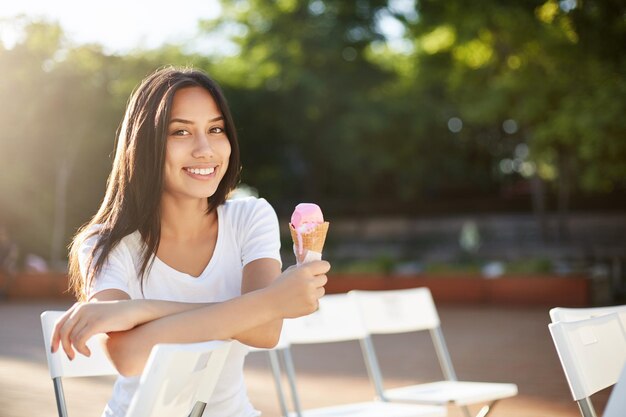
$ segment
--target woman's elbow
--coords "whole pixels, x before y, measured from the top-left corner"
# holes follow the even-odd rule
[[[117,370],[122,376],[128,377],[138,375],[142,372],[143,367],[139,365],[135,357],[135,352],[130,346],[130,337],[128,332],[110,332],[105,341],[105,350],[110,360]]]
[[[256,348],[267,349],[271,349],[276,347],[279,342],[281,333],[282,325],[282,320],[281,322],[273,325],[266,329],[260,334],[258,334],[243,343],[245,343]]]
[[[272,349],[277,346],[279,339],[279,337],[275,337],[272,335],[268,335],[268,336],[261,339],[260,339],[253,344],[254,347],[265,349]]]

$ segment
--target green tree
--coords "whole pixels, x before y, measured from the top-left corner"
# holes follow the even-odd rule
[[[307,198],[330,204],[347,196],[366,199],[372,191],[385,185],[386,154],[372,159],[370,152],[378,149],[377,143],[386,134],[384,91],[380,87],[394,75],[368,59],[367,48],[374,41],[383,37],[376,23],[376,14],[385,9],[386,1],[284,1],[252,0],[232,3],[217,20],[205,23],[205,30],[209,31],[235,27],[241,35],[233,38],[239,49],[238,55],[215,62],[212,72],[227,85],[231,101],[240,120],[245,181],[262,189],[273,198],[289,197],[292,201]]]
[[[618,1],[544,1],[522,1],[511,4],[492,1],[487,3],[421,1],[416,5],[420,20],[410,27],[416,41],[415,58],[423,73],[439,74],[439,84],[445,88],[447,100],[456,106],[463,120],[475,129],[497,131],[505,120],[513,119],[520,128],[511,136],[500,130],[490,145],[493,155],[501,158],[516,144],[527,143],[530,148],[531,169],[526,172],[527,177],[536,173],[535,181],[557,181],[562,235],[566,234],[566,216],[573,187],[592,192],[605,192],[624,187],[626,175],[626,123],[621,115],[626,110],[625,77],[626,61],[622,46],[626,43],[625,5]]]

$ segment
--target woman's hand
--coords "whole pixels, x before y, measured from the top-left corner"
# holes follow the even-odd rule
[[[138,324],[134,320],[137,316],[134,304],[128,300],[120,300],[116,301],[103,301],[81,302],[76,303],[56,322],[51,341],[51,353],[57,352],[60,344],[70,360],[74,359],[75,355],[74,348],[80,353],[89,357],[91,353],[86,344],[90,337],[96,334],[117,331],[130,330]]]
[[[319,300],[325,293],[324,285],[328,282],[326,274],[330,269],[330,264],[325,261],[314,261],[298,266],[292,266],[286,269],[276,281],[266,289],[272,291],[276,301],[276,305],[282,313],[283,318],[294,318],[310,314],[317,310],[319,306]]]

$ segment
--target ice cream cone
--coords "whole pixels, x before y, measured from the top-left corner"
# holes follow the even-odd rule
[[[290,224],[289,225],[290,231],[295,248],[296,256],[306,253],[306,251],[313,251],[321,254],[323,250],[324,245],[329,226],[329,222],[323,222],[316,226],[312,231],[305,233],[301,233],[300,236],[301,240],[299,239],[297,230]],[[300,248],[300,241],[302,245]]]

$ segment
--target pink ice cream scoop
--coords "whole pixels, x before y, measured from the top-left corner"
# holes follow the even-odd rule
[[[313,203],[299,203],[296,207],[291,217],[291,223],[294,228],[301,233],[305,233],[319,224],[324,223],[324,220],[322,212],[319,206]]]

